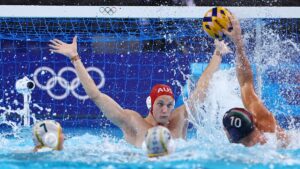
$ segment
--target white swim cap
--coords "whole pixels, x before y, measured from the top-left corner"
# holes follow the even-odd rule
[[[170,132],[166,127],[160,126],[155,126],[157,127],[150,128],[147,132],[146,137],[145,135],[145,140],[143,144],[143,148],[146,149],[149,158],[150,157],[156,157],[166,155],[174,151],[174,146]]]
[[[40,147],[38,148],[47,147],[54,149],[57,149],[57,147],[59,144],[59,137],[62,131],[60,124],[52,120],[44,120],[36,123],[33,128],[33,139],[35,146]]]

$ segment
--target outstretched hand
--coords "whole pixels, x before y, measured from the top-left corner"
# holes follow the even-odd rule
[[[242,40],[242,36],[240,24],[237,18],[232,14],[233,15],[229,15],[229,18],[231,22],[233,30],[229,31],[225,29],[222,30],[226,36],[227,36],[236,44],[240,43]]]
[[[225,43],[224,40],[220,41],[217,39],[215,39],[214,43],[215,47],[215,51],[219,51],[221,55],[226,55],[224,54],[230,53],[232,52],[230,48],[228,47],[228,43]]]
[[[78,55],[77,48],[77,36],[75,36],[71,44],[64,43],[63,41],[56,39],[50,40],[50,45],[49,43],[50,51],[52,52],[61,54],[66,56],[70,58],[71,59],[73,57]]]

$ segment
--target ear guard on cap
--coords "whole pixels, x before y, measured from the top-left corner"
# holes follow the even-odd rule
[[[148,109],[150,110],[151,108],[152,102],[151,101],[151,97],[149,95],[146,100],[146,104]],[[175,99],[173,103],[175,106]]]
[[[42,138],[42,140],[45,146],[46,146],[50,148],[54,148],[53,149],[57,147],[58,143],[58,136],[57,138],[56,134],[52,133],[46,133]]]
[[[146,100],[146,104],[148,109],[151,109],[151,97],[149,95]]]

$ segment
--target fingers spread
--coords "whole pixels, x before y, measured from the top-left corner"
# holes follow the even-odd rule
[[[59,53],[59,51],[58,50],[50,49],[48,50],[52,53]]]
[[[61,48],[56,45],[49,44],[49,48],[50,46],[51,48],[57,50]]]
[[[60,44],[53,40],[50,40],[50,41],[52,44],[57,46],[60,45]]]
[[[66,44],[60,40],[56,39],[53,39],[55,42],[61,45]]]

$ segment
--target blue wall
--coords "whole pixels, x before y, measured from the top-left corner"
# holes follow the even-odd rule
[[[153,85],[159,83],[163,83],[171,85],[175,93],[175,97],[179,98],[176,105],[180,104],[180,90],[175,81],[178,80],[183,86],[185,82],[183,74],[192,74],[197,79],[207,65],[208,59],[203,55],[185,55],[182,53],[177,53],[173,55],[167,55],[163,52],[147,52],[124,54],[95,54],[90,44],[80,42],[79,46],[81,58],[86,67],[96,67],[104,73],[105,83],[101,91],[107,94],[117,101],[122,107],[135,110],[145,116],[148,114],[145,101]],[[2,40],[0,69],[1,73],[1,86],[0,91],[1,99],[0,106],[15,109],[22,108],[22,104],[23,100],[22,95],[17,93],[14,88],[16,80],[26,76],[32,79],[36,70],[41,67],[49,67],[57,74],[63,68],[72,66],[68,58],[57,54],[51,54],[48,49],[47,43],[32,43],[17,41]],[[65,126],[87,126],[102,127],[110,124],[90,99],[80,100],[71,92],[63,99],[58,100],[50,96],[46,91],[37,86],[32,94],[31,111],[35,114],[37,119],[55,119],[61,122]],[[294,79],[290,79],[288,84],[282,82],[282,78],[278,78],[279,75],[274,75],[275,70],[268,70],[264,76],[263,99],[269,108],[275,111],[279,110],[297,117],[299,110],[299,90],[294,89],[287,93],[282,91],[290,89],[293,83],[296,88],[296,75]],[[36,75],[39,82],[44,85],[53,77],[49,72],[45,71]],[[54,95],[63,95],[67,90],[58,83],[49,89]],[[67,71],[60,76],[70,83],[74,80],[76,76],[73,72]],[[232,55],[224,58],[225,64],[220,67],[228,69],[229,64],[233,59]],[[97,84],[98,84],[104,79],[98,74],[94,72],[91,74]],[[85,93],[80,85],[73,90],[84,97]],[[20,116],[12,114],[8,117],[14,121],[21,121]],[[200,63],[193,63],[200,60]]]
[[[35,70],[41,67],[51,68],[56,74],[65,67],[72,67],[69,59],[61,55],[49,53],[48,41],[55,37],[69,42],[74,35],[79,35],[79,45],[78,49],[82,60],[86,67],[95,67],[104,73],[105,83],[101,91],[109,95],[119,103],[122,107],[135,110],[145,116],[147,112],[145,101],[153,85],[163,83],[172,85],[176,98],[180,97],[180,89],[176,84],[176,79],[184,86],[186,75],[192,72],[199,76],[208,62],[213,51],[212,46],[213,40],[207,37],[201,28],[201,19],[151,19],[147,20],[133,19],[105,19],[97,18],[92,19],[80,18],[76,19],[16,18],[0,18],[1,22],[0,27],[0,106],[9,109],[22,109],[22,95],[18,94],[14,88],[16,80],[27,76],[33,80]],[[59,121],[65,126],[87,126],[102,127],[110,124],[94,104],[89,99],[81,100],[72,94],[72,91],[84,96],[84,89],[80,87],[70,90],[66,98],[58,100],[48,95],[49,91],[59,96],[66,92],[66,88],[57,83],[48,90],[44,90],[37,86],[32,94],[31,111],[35,114],[37,119],[55,119]],[[268,108],[277,114],[299,116],[299,107],[300,61],[299,51],[287,58],[289,64],[280,64],[276,67],[264,70],[263,79],[262,97]],[[271,29],[277,25],[283,26],[278,33],[281,37],[291,38],[297,45],[299,32],[297,25],[298,20],[268,20],[267,25]],[[247,21],[245,28],[250,28],[244,32],[249,34],[247,41],[247,53],[252,61],[255,53],[255,21]],[[37,78],[40,83],[45,85],[54,76],[45,71],[43,75],[39,74]],[[74,73],[67,71],[60,77],[70,83],[75,79]],[[201,70],[195,73],[189,66],[194,63],[200,63]],[[91,75],[97,84],[104,80],[94,71]],[[223,63],[232,63],[234,59],[232,54],[223,59]],[[8,118],[17,122],[21,121],[19,116],[12,113]],[[0,113],[5,112],[0,109]]]

